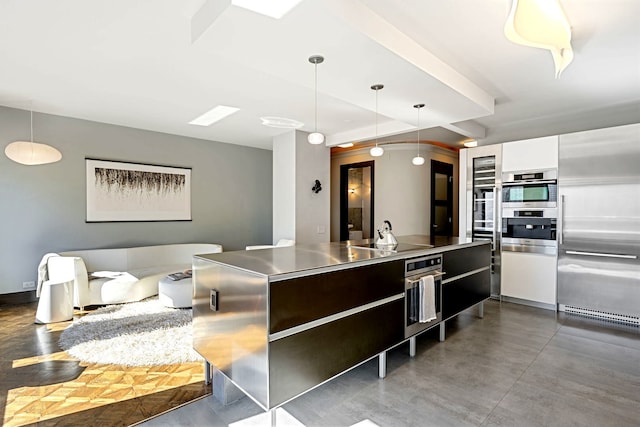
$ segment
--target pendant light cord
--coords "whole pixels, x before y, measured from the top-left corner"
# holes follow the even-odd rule
[[[376,95],[376,110],[375,125],[376,143],[376,148],[378,145],[378,90],[380,89],[375,89]]]
[[[418,144],[418,157],[420,157],[420,113],[421,107],[418,107]]]
[[[318,93],[317,88],[317,61],[314,65],[315,73],[315,125],[314,132],[317,132],[317,110],[318,112],[317,105],[317,97]]]

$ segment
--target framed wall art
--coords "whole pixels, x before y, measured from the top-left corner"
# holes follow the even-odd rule
[[[175,167],[90,159],[86,159],[86,189],[87,193],[86,222],[141,221],[191,221],[191,169]]]

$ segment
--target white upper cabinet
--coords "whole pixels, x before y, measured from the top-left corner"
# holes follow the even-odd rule
[[[531,170],[542,169],[553,169],[558,167],[558,136],[549,136],[540,138],[504,143],[502,147],[502,172]]]

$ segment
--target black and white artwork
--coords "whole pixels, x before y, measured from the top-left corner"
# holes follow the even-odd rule
[[[87,214],[87,222],[136,221],[178,221],[191,220],[191,169],[174,167],[120,162],[102,160],[86,159]]]

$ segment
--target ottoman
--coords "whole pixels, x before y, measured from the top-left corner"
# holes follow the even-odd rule
[[[47,281],[43,282],[35,318],[35,323],[42,324],[60,322],[73,319],[73,288],[74,282],[72,281],[60,282]]]
[[[159,300],[164,306],[174,308],[188,308],[192,307],[192,295],[193,291],[192,278],[190,277],[180,280],[175,280],[175,281],[168,277],[163,277],[158,284],[158,290]]]

